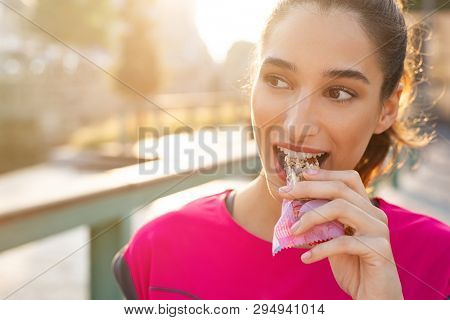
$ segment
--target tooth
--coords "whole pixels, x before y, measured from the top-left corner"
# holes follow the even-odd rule
[[[286,163],[287,161],[288,163],[290,158],[291,162],[295,162],[298,164],[302,161],[313,158],[316,159],[321,156],[325,154],[324,153],[320,153],[316,154],[311,153],[297,152],[283,147],[277,146],[279,150],[283,152],[284,153],[286,158]]]

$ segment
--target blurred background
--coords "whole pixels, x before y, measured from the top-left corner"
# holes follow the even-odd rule
[[[207,127],[250,125],[248,98],[245,88],[255,44],[276,0],[241,1],[197,0],[0,0],[0,236],[0,288],[0,297],[12,299],[65,299],[116,298],[104,292],[115,288],[93,283],[93,275],[101,273],[101,265],[91,266],[95,251],[88,241],[101,226],[118,218],[107,214],[115,205],[105,196],[128,196],[122,190],[137,179],[126,170],[156,159],[139,153],[139,142],[143,137],[137,128],[153,128],[161,135],[170,135],[187,126],[196,129]],[[427,114],[437,133],[435,141],[418,153],[414,153],[407,165],[393,175],[377,183],[376,194],[389,201],[449,223],[450,151],[450,6],[447,1],[410,1],[411,22],[428,15],[426,22],[429,32],[424,32],[423,59],[427,81],[422,84],[417,109]],[[153,193],[153,201],[131,217],[129,228],[122,235],[126,240],[130,233],[154,216],[175,208],[194,198],[231,188],[241,188],[252,177],[237,175],[189,183],[170,196]],[[85,217],[87,205],[98,200],[97,209]],[[143,205],[138,201],[126,207],[133,208]],[[122,241],[109,250],[115,250],[122,245]],[[244,157],[255,157],[251,150]]]

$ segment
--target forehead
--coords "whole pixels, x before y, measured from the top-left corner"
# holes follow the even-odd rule
[[[378,63],[378,56],[375,45],[361,27],[356,14],[348,11],[336,10],[321,12],[313,6],[300,6],[292,9],[280,22],[276,23],[264,45],[261,56],[275,56],[289,61],[298,66],[300,72],[310,70],[318,71],[330,68],[349,68],[358,69],[373,80],[381,79],[381,70]]]

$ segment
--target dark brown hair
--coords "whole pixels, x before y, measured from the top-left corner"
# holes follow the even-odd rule
[[[393,0],[281,0],[274,9],[264,29],[254,55],[260,53],[275,25],[286,16],[290,9],[305,4],[315,4],[321,12],[333,9],[349,10],[357,14],[362,28],[377,47],[377,54],[384,78],[380,93],[380,102],[390,97],[401,81],[403,89],[396,121],[389,129],[382,133],[373,135],[362,157],[354,169],[359,172],[364,185],[368,188],[375,178],[390,173],[403,165],[411,150],[425,146],[434,138],[434,133],[421,133],[421,127],[430,119],[426,117],[410,116],[417,91],[417,85],[424,80],[423,75],[422,61],[420,53],[422,36],[425,29],[423,25],[417,24],[407,28],[405,20],[406,11],[403,1]],[[251,71],[249,88],[254,80],[256,68],[255,63]]]

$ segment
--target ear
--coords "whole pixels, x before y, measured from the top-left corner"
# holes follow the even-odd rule
[[[389,98],[384,101],[382,107],[381,111],[379,115],[377,126],[375,127],[374,134],[381,134],[392,126],[395,121],[397,117],[399,105],[400,98],[403,90],[403,85],[401,81]]]

